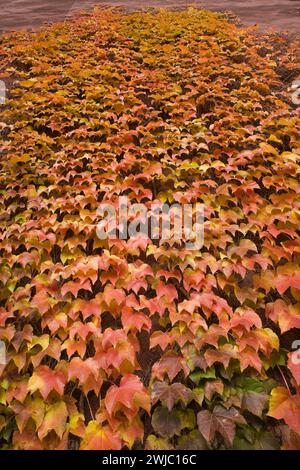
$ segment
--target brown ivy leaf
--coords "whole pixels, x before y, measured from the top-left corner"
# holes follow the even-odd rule
[[[228,447],[232,446],[235,434],[235,424],[245,424],[246,422],[242,415],[233,407],[226,409],[219,405],[214,407],[213,412],[206,410],[200,411],[197,416],[197,422],[199,430],[208,443],[211,444],[214,439],[216,432],[218,432],[223,436],[225,443]]]
[[[177,410],[170,411],[166,408],[162,407],[157,407],[152,416],[152,425],[154,429],[160,436],[165,437],[171,438],[176,435],[180,434],[182,428],[182,424],[181,420],[180,415]]]
[[[254,391],[247,391],[243,393],[241,407],[242,405],[242,409],[245,409],[249,411],[253,414],[260,417],[262,416],[263,409],[264,409],[268,400],[268,395],[263,393],[258,393]]]
[[[213,397],[215,393],[221,395],[223,394],[224,386],[223,382],[220,380],[208,380],[205,384],[204,389],[205,397],[210,401]]]
[[[153,387],[151,395],[151,399],[153,406],[159,401],[171,411],[176,403],[180,400],[185,406],[190,398],[191,393],[189,389],[180,383],[174,383],[170,385],[164,382],[156,382]]]

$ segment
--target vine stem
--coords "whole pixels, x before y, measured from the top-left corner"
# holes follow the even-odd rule
[[[87,396],[85,396],[89,409],[91,416],[94,422],[95,418],[95,417],[90,404],[89,400]]]
[[[287,381],[282,371],[280,366],[279,365],[277,366],[280,373],[282,377],[287,389],[288,389],[290,394],[291,394],[291,391]]]

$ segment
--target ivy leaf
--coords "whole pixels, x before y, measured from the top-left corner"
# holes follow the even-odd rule
[[[40,427],[43,421],[45,412],[45,405],[42,399],[38,398],[34,398],[28,396],[23,404],[16,402],[12,405],[12,409],[13,409],[16,415],[16,423],[21,434],[24,431],[29,419],[31,418],[35,424],[37,430]]]
[[[152,424],[153,428],[160,436],[164,437],[171,438],[176,435],[180,434],[182,427],[181,419],[178,410],[170,411],[166,408],[162,407],[157,407],[154,412],[152,416]]]
[[[29,380],[28,385],[28,390],[32,393],[39,391],[45,401],[52,390],[55,390],[59,395],[63,395],[64,389],[66,382],[66,378],[64,373],[60,370],[52,371],[48,366],[42,365],[37,368],[33,373]]]
[[[282,295],[288,288],[293,287],[297,289],[300,289],[300,274],[296,274],[292,275],[282,275],[277,278],[275,282],[275,286],[279,293]]]
[[[189,375],[189,377],[194,383],[198,383],[203,379],[214,379],[216,378],[216,374],[214,366],[213,366],[204,371],[200,371],[202,370],[196,371],[194,372]]]
[[[79,290],[83,289],[84,290],[92,291],[92,287],[90,279],[82,281],[81,280],[77,281],[70,281],[66,283],[62,286],[61,291],[62,296],[64,296],[68,293],[72,293],[74,297],[77,297]]]
[[[120,450],[122,446],[121,441],[117,434],[112,431],[108,426],[103,426],[99,425],[96,421],[90,421],[85,431],[84,437],[81,443],[80,450]]]
[[[59,438],[62,439],[63,434],[65,430],[68,416],[68,412],[67,407],[64,401],[59,401],[46,407],[46,412],[43,421],[41,425],[38,429],[38,435],[41,440],[48,435],[53,429]]]
[[[295,432],[287,426],[285,425],[281,427],[281,432],[283,440],[283,447],[281,447],[285,450],[299,450],[300,446],[300,435]]]
[[[81,299],[76,299],[71,308],[72,312],[81,312],[83,317],[83,320],[85,320],[92,315],[99,317],[101,313],[101,308],[98,300],[96,299],[87,300]]]
[[[237,358],[237,352],[235,348],[229,343],[222,346],[220,346],[219,349],[207,349],[204,354],[205,359],[209,367],[216,363],[217,362],[222,364],[226,368],[224,369],[228,368],[230,360],[233,359]]]
[[[211,380],[206,382],[204,388],[205,397],[210,401],[213,397],[214,394],[216,393],[222,396],[224,388],[224,385],[222,381],[218,379],[219,380]]]
[[[156,291],[158,299],[165,296],[166,297],[172,301],[173,301],[178,298],[178,294],[176,288],[171,284],[166,284],[162,281],[159,281],[156,287]]]
[[[162,380],[164,379],[165,373],[169,378],[171,382],[176,376],[179,372],[183,371],[184,375],[188,375],[189,369],[183,357],[180,356],[171,352],[167,352],[169,353],[164,354],[160,360],[160,361],[155,364],[152,369],[152,377]]]
[[[274,435],[273,433],[269,432],[263,432],[258,432],[253,443],[250,443],[245,439],[239,437],[235,437],[234,441],[233,448],[239,450],[280,450],[280,442],[279,438]]]
[[[257,393],[263,393],[266,391],[265,388],[264,383],[259,380],[246,376],[242,376],[238,378],[237,382],[240,387],[244,390],[251,391],[253,391]]]
[[[67,425],[67,431],[78,437],[83,438],[85,434],[85,431],[84,416],[82,413],[76,412],[69,417],[69,421]]]
[[[151,395],[152,404],[154,405],[159,401],[168,408],[169,411],[171,411],[175,403],[181,400],[183,404],[186,405],[189,399],[190,395],[190,390],[181,383],[174,383],[170,385],[164,382],[156,382],[153,388]]]
[[[200,411],[197,416],[197,422],[199,430],[208,443],[211,444],[214,438],[217,431],[223,436],[225,443],[228,447],[232,446],[235,434],[235,424],[246,424],[246,422],[242,415],[233,407],[229,408],[228,410],[219,405],[218,405],[213,409],[213,413],[208,410]]]
[[[268,303],[266,306],[266,316],[276,323],[278,323],[282,334],[289,330],[293,328],[300,328],[300,324],[299,305],[287,305],[282,299],[278,299],[273,303]]]
[[[253,414],[260,417],[262,416],[263,409],[264,409],[268,400],[268,394],[258,393],[254,391],[245,391],[247,392],[243,393],[242,400],[242,409],[246,409],[247,410]]]
[[[268,415],[279,420],[283,419],[288,426],[294,431],[300,435],[300,399],[299,395],[291,395],[287,389],[283,387],[277,387],[272,390],[269,405],[269,410]]]
[[[196,387],[191,391],[190,400],[190,401],[193,400],[200,405],[201,407],[203,402],[204,396],[204,388],[202,387]]]
[[[13,439],[12,441],[14,450],[43,450],[43,447],[35,432],[34,431],[24,430],[24,432],[20,433],[19,431],[15,431],[13,435]]]
[[[197,422],[199,430],[207,442],[210,444],[214,438],[216,432],[214,416],[209,410],[202,410],[204,411],[200,411],[197,415]]]
[[[130,330],[136,331],[136,330],[140,331],[143,329],[150,331],[152,324],[151,320],[145,314],[136,312],[132,309],[128,307],[123,307],[122,312],[122,323],[125,331],[127,332]]]
[[[92,358],[87,358],[89,359],[83,360],[78,357],[74,357],[70,362],[68,368],[68,380],[79,379],[80,384],[85,384],[91,375],[96,379],[98,378],[99,374],[99,366],[96,360]]]
[[[138,377],[132,374],[126,374],[122,379],[119,387],[115,385],[111,386],[108,391],[105,398],[105,406],[107,411],[110,416],[114,414],[123,407],[125,407],[133,411],[138,411],[140,407],[147,411],[147,413],[150,413],[150,397],[142,383]]]
[[[205,450],[207,449],[207,445],[205,440],[197,429],[195,429],[187,434],[182,436],[178,439],[178,444],[176,448],[179,450]]]

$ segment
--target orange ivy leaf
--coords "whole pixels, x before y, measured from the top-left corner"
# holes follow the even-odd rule
[[[108,426],[103,426],[99,425],[96,421],[90,421],[85,431],[84,437],[81,443],[80,450],[120,450],[122,446],[121,441],[117,434],[112,431]]]
[[[300,290],[300,274],[297,274],[293,275],[286,275],[288,276],[281,275],[275,280],[275,284],[276,288],[281,295],[289,288],[292,287]]]
[[[150,397],[142,383],[138,377],[132,374],[126,374],[122,379],[119,387],[115,385],[109,388],[105,398],[105,406],[108,413],[111,416],[124,407],[136,413],[142,408],[150,414]]]
[[[64,389],[66,382],[66,378],[64,373],[60,370],[52,370],[47,366],[43,365],[38,367],[33,373],[29,380],[28,385],[28,390],[32,393],[39,391],[43,398],[46,400],[51,391],[55,390],[59,395],[63,395]]]
[[[189,372],[189,368],[186,363],[184,358],[172,352],[167,352],[169,353],[164,354],[160,360],[152,366],[152,378],[156,378],[160,380],[164,380],[165,373],[169,378],[171,382],[174,379],[180,371],[184,371],[183,372],[186,377]]]
[[[268,415],[279,420],[283,419],[288,426],[294,431],[300,435],[300,394],[292,395],[286,388],[282,387],[277,387],[272,390],[271,395],[269,406],[269,410]]]
[[[287,305],[282,299],[278,299],[273,303],[268,303],[266,306],[266,316],[276,323],[278,323],[282,334],[289,330],[293,328],[300,328],[300,313],[299,304],[295,305]]]

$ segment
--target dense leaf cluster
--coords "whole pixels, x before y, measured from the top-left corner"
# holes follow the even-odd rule
[[[299,112],[293,104],[287,87],[299,75],[299,43],[273,33],[261,37],[252,29],[238,29],[221,15],[192,9],[182,12],[164,11],[128,14],[103,9],[34,33],[20,32],[1,37],[1,77],[9,87],[9,99],[1,111],[0,205],[0,338],[7,346],[7,364],[0,366],[0,447],[19,449],[117,449],[124,448],[173,449],[233,448],[251,449],[300,448],[300,366],[292,359],[291,344],[300,330],[300,167]],[[203,203],[205,208],[205,241],[201,251],[189,251],[183,243],[135,239],[99,240],[96,234],[97,209],[101,201],[117,204],[120,195],[126,195],[131,202]]]

